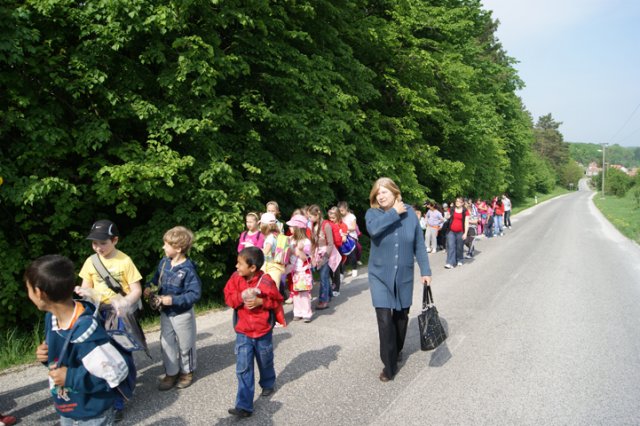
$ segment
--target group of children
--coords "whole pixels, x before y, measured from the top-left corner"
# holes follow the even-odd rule
[[[511,222],[510,218],[512,206],[511,201],[505,193],[500,197],[495,197],[490,201],[479,199],[474,203],[472,199],[459,197],[449,204],[445,203],[441,205],[428,200],[424,205],[427,209],[426,213],[422,215],[418,206],[415,210],[420,217],[420,222],[425,234],[425,243],[429,253],[443,249],[447,249],[447,260],[444,268],[451,269],[455,266],[461,266],[464,258],[470,258],[474,256],[474,240],[477,236],[484,235],[488,238],[504,235],[505,228],[511,228]],[[464,246],[468,248],[467,252],[463,257]]]
[[[255,390],[254,360],[258,367],[260,377],[261,397],[269,397],[275,390],[275,375],[272,335],[276,322],[286,326],[282,306],[285,293],[293,305],[293,321],[311,322],[313,314],[311,292],[313,285],[312,270],[318,271],[320,278],[319,301],[315,309],[326,309],[331,298],[339,295],[341,267],[350,259],[357,261],[357,240],[358,234],[355,216],[349,212],[347,202],[341,202],[338,207],[329,209],[328,220],[324,219],[321,208],[316,205],[306,206],[295,210],[290,220],[286,222],[288,228],[285,234],[283,224],[278,220],[279,206],[274,200],[266,204],[266,212],[261,214],[251,212],[246,215],[246,229],[239,237],[236,271],[228,281],[224,289],[225,303],[234,310],[234,326],[236,333],[235,353],[237,354],[236,369],[238,388],[234,407],[227,410],[230,414],[242,418],[251,416],[253,412],[253,398]]]
[[[79,273],[83,283],[78,287],[73,262],[62,255],[49,255],[38,258],[29,265],[24,275],[29,297],[38,309],[45,312],[45,341],[37,347],[36,358],[48,368],[51,395],[62,425],[110,425],[121,420],[127,394],[121,390],[122,384],[133,377],[135,388],[135,367],[130,351],[140,349],[149,354],[144,334],[137,320],[141,296],[147,297],[152,307],[160,311],[162,359],[165,373],[158,382],[158,390],[182,389],[191,385],[196,367],[196,324],[193,306],[201,297],[201,282],[194,263],[187,257],[195,236],[189,229],[177,225],[163,235],[163,255],[150,282],[143,286],[143,278],[130,257],[116,248],[120,235],[116,224],[108,220],[99,220],[93,224],[88,236],[95,254],[86,259]],[[224,287],[225,303],[233,309],[236,340],[238,390],[235,404],[228,413],[246,418],[253,413],[254,379],[254,359],[259,368],[261,396],[268,397],[275,391],[275,376],[272,331],[277,321],[285,326],[283,306],[285,293],[293,305],[294,321],[310,322],[313,316],[311,292],[314,283],[312,269],[320,275],[320,295],[316,309],[326,309],[332,297],[338,296],[345,263],[352,263],[354,277],[359,247],[357,221],[344,202],[329,211],[329,219],[324,219],[320,206],[314,205],[295,210],[287,225],[287,233],[277,218],[279,211],[277,202],[268,202],[265,214],[249,213],[246,217],[247,230],[239,237],[236,269]],[[15,418],[5,415],[2,420],[7,424],[15,423]]]
[[[85,261],[79,275],[82,280],[81,288],[76,286],[76,276],[73,262],[62,255],[49,255],[38,258],[27,267],[24,278],[29,297],[38,309],[45,312],[45,341],[37,347],[36,358],[47,367],[51,394],[62,426],[83,424],[98,425],[110,425],[122,419],[125,399],[129,396],[122,386],[128,379],[131,392],[135,386],[135,367],[130,351],[137,349],[148,351],[146,341],[138,322],[136,313],[143,293],[142,276],[129,256],[116,248],[120,235],[117,226],[109,220],[99,220],[93,224],[87,239],[91,240],[95,253]],[[193,233],[185,227],[177,226],[164,233],[164,256],[158,266],[153,278],[144,290],[144,295],[155,297],[161,313],[161,346],[165,375],[160,381],[157,389],[186,388],[191,384],[196,366],[196,326],[193,306],[201,297],[201,282],[194,265],[187,255],[193,243]],[[76,300],[73,293],[82,296],[82,300]]]

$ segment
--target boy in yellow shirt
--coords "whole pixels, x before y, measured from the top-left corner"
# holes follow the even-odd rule
[[[137,308],[142,294],[141,275],[130,257],[116,248],[119,238],[119,232],[117,226],[110,220],[99,220],[93,224],[87,239],[92,241],[92,247],[96,254],[87,258],[79,274],[82,279],[82,288],[92,288],[95,298],[100,304],[100,312],[105,322],[105,328],[109,330],[116,329],[125,331],[135,339],[138,344],[144,348],[149,356],[145,337],[134,314]],[[115,402],[116,416],[116,421],[121,420],[124,401],[120,398]]]

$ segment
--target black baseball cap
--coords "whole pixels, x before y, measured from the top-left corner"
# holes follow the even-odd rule
[[[114,237],[119,236],[119,231],[116,225],[112,221],[108,220],[99,220],[94,223],[89,234],[86,239],[93,240],[97,240],[102,241],[111,239]]]

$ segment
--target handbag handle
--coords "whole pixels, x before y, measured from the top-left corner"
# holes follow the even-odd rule
[[[428,286],[423,286],[423,309],[426,309],[429,304],[433,304],[434,302],[431,287],[430,285],[426,285]]]

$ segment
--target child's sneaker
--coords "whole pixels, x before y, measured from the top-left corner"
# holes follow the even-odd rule
[[[176,388],[181,389],[187,388],[188,387],[192,384],[193,378],[193,372],[189,373],[183,374],[181,374],[176,385]]]
[[[228,411],[229,414],[236,416],[240,418],[246,418],[251,416],[252,414],[253,413],[239,408],[235,408],[230,408]]]
[[[13,425],[17,422],[17,418],[13,416],[5,416],[0,413],[0,424],[8,426]]]
[[[169,376],[171,375],[165,375],[160,381],[158,388],[159,391],[165,391],[169,390],[175,386],[179,376],[176,373],[176,375]]]
[[[450,264],[447,264],[443,267],[447,269],[451,269],[454,267]]]
[[[352,278],[356,278],[358,274],[358,273],[357,269],[353,269],[351,272],[351,276]]]

